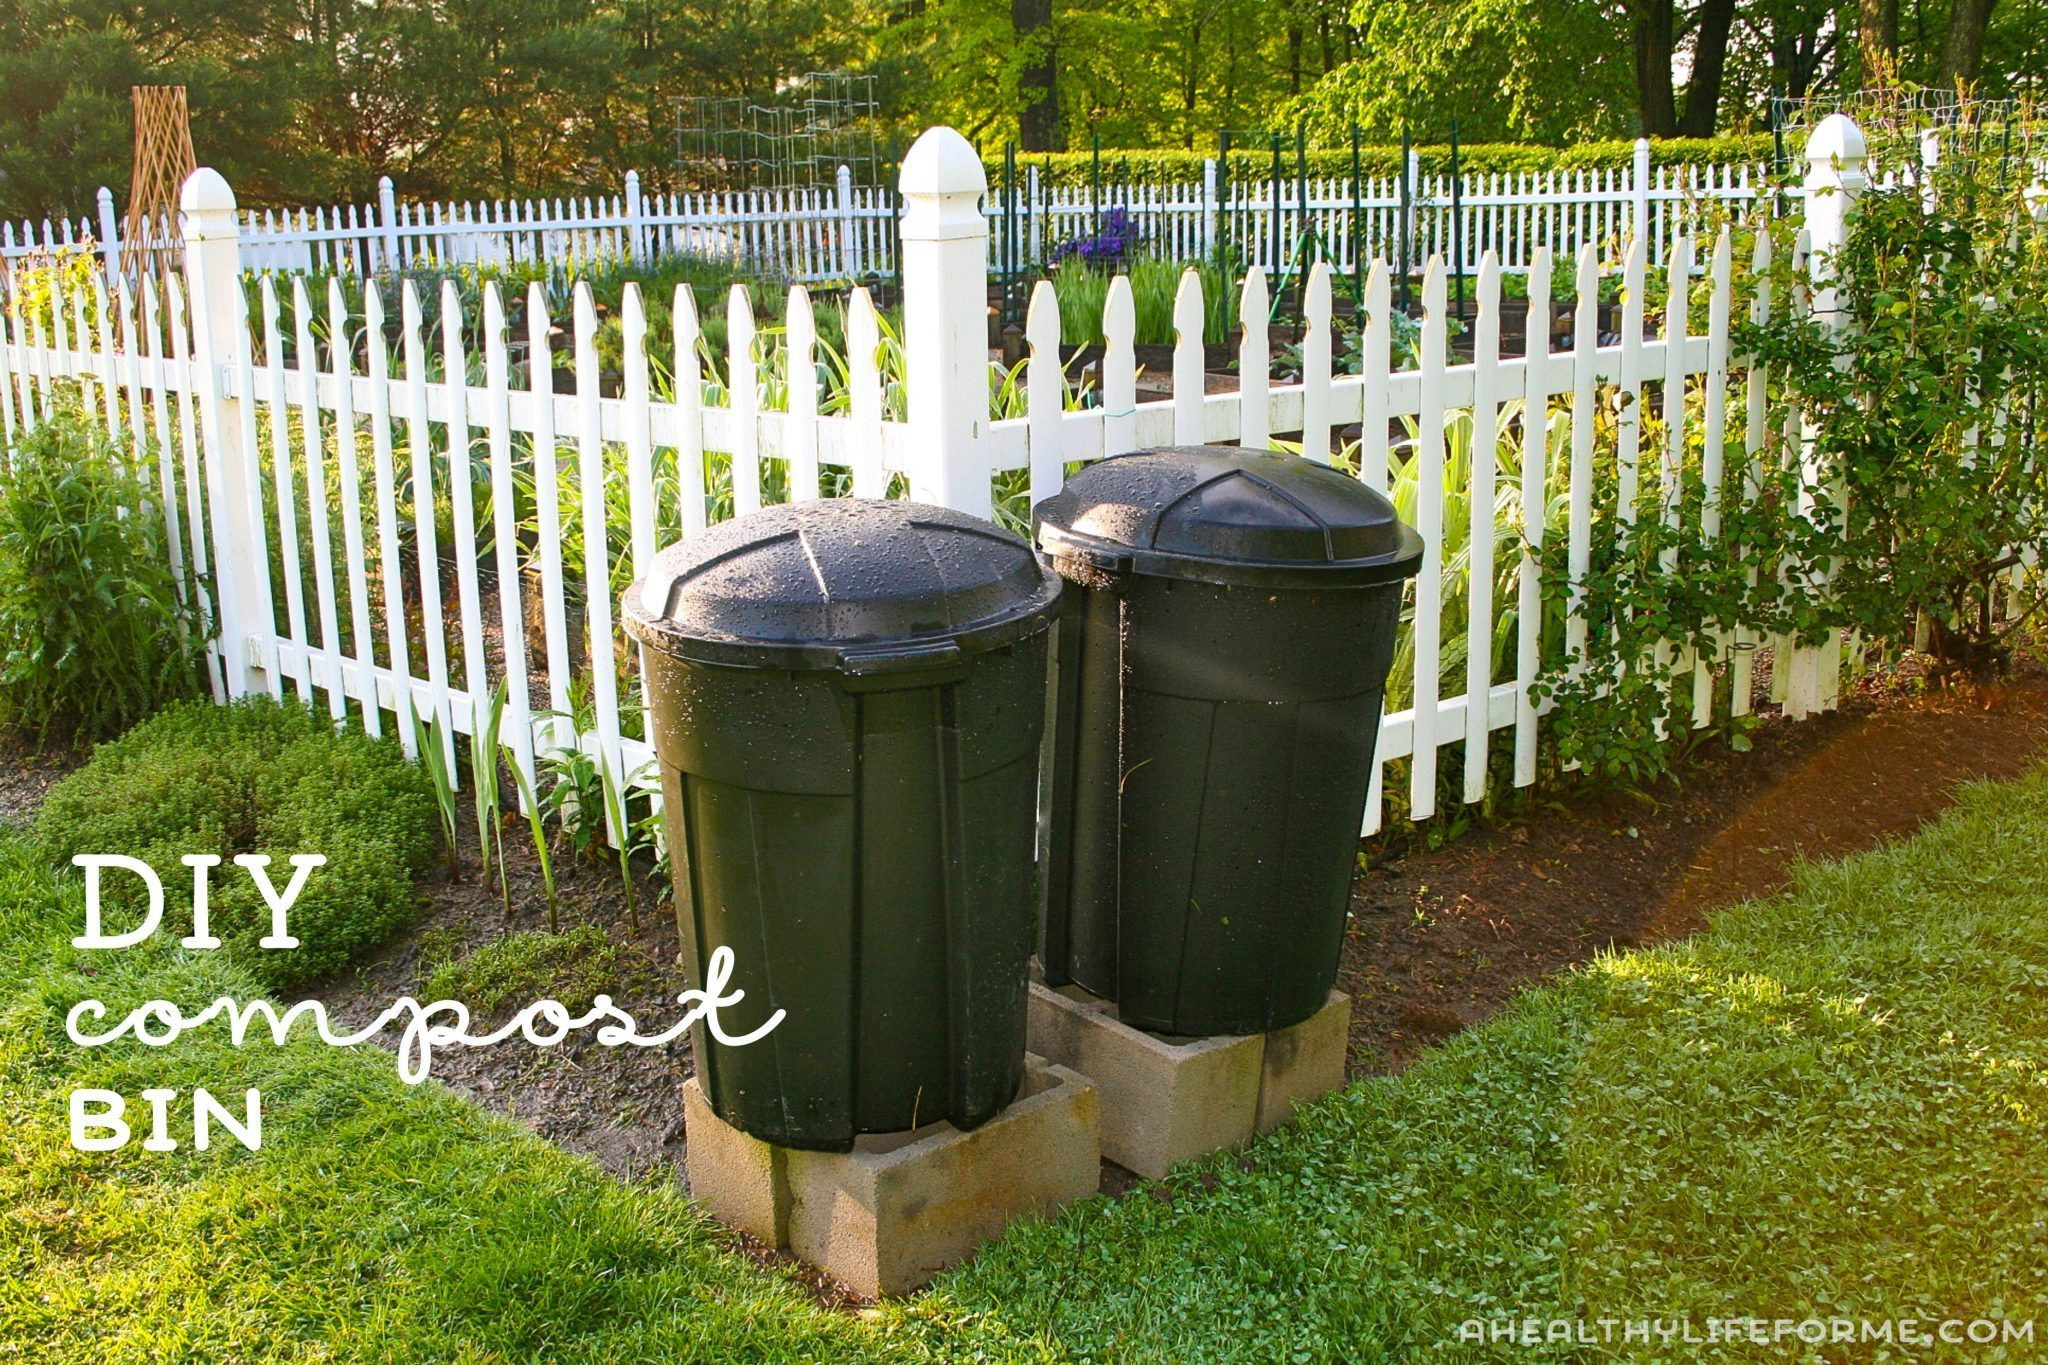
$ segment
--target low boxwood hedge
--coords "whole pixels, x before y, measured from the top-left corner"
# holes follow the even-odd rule
[[[341,731],[299,704],[262,698],[219,707],[201,701],[172,707],[96,751],[90,762],[50,792],[37,821],[36,838],[55,861],[81,854],[121,854],[146,862],[165,883],[166,911],[156,942],[173,942],[187,934],[193,872],[179,862],[185,854],[218,853],[223,863],[210,876],[210,927],[226,953],[272,989],[292,987],[336,970],[407,922],[413,910],[412,878],[435,857],[439,829],[428,781],[390,740],[371,738],[352,726]],[[234,855],[268,853],[272,882],[280,891],[290,882],[289,856],[304,852],[326,855],[289,912],[289,930],[301,943],[292,950],[261,949],[256,942],[269,930],[270,911],[248,872],[231,865]],[[115,870],[105,874],[106,931],[113,934],[138,924],[146,905],[138,879]]]
[[[1459,165],[1466,176],[1628,168],[1633,164],[1634,140],[1584,142],[1567,148],[1515,143],[1476,143],[1459,147]],[[1214,159],[1215,149],[1104,149],[1100,153],[1101,180],[1107,197],[1111,186],[1200,184],[1205,160]],[[1709,139],[1660,139],[1650,142],[1653,166],[1769,164],[1775,147],[1770,135],[1733,135]],[[1095,155],[1090,151],[1018,154],[1016,161],[1020,186],[1029,166],[1037,166],[1044,187],[1087,187],[1094,179]],[[1262,183],[1271,177],[1271,147],[1239,147],[1229,153],[1229,173],[1233,184]],[[1308,148],[1306,155],[1310,177],[1349,179],[1354,162],[1347,145]],[[1377,144],[1360,147],[1358,167],[1366,178],[1389,178],[1399,174],[1401,146]],[[1425,144],[1414,147],[1423,176],[1446,174],[1451,167],[1448,144]],[[987,161],[992,207],[999,205],[1005,167],[999,157]],[[1287,139],[1282,152],[1283,176],[1291,182],[1300,169],[1293,142]]]

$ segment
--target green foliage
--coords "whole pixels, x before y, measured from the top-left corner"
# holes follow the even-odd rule
[[[520,931],[486,943],[458,959],[436,967],[423,987],[429,999],[456,999],[486,1014],[509,1004],[523,1006],[541,998],[552,998],[575,1012],[587,1011],[595,994],[616,992],[619,972],[619,950],[600,926],[584,924],[565,933]]]
[[[162,509],[149,485],[93,424],[73,408],[19,437],[14,459],[0,476],[0,725],[30,732],[36,739],[95,740],[118,732],[169,702],[196,694],[200,683],[201,633],[170,564]]]
[[[111,1334],[143,1353],[262,1358],[312,1322],[337,1358],[749,1359],[803,1361],[1398,1359],[1444,1349],[1468,1318],[1723,1318],[1735,1303],[1772,1315],[2048,1318],[2037,1201],[2012,1196],[2035,1187],[2048,1097],[2048,1019],[2037,1007],[2048,951],[2048,773],[2011,786],[1977,788],[1933,831],[1840,865],[1804,869],[1790,894],[1726,912],[1686,943],[1601,959],[1427,1054],[1399,1077],[1363,1079],[1247,1149],[1189,1163],[1129,1198],[1088,1200],[1047,1221],[1027,1221],[921,1296],[853,1316],[818,1307],[803,1286],[750,1263],[664,1180],[626,1186],[436,1087],[399,1085],[385,1055],[298,1044],[231,1050],[216,1034],[169,1049],[76,1049],[63,1040],[63,1012],[78,999],[202,1001],[255,986],[216,955],[76,954],[64,942],[79,919],[79,891],[0,833],[0,1108],[12,1121],[0,1200],[15,1211],[0,1302],[13,1339],[49,1362],[106,1361]],[[222,1086],[222,1076],[263,1088],[265,1148],[94,1155],[87,1180],[50,1095],[85,1086]],[[1730,1359],[1783,1358],[1732,1341]],[[553,965],[528,979],[560,988]]]
[[[511,914],[510,893],[504,865],[499,771],[500,735],[508,698],[506,683],[501,679],[480,714],[473,717],[470,748],[472,796],[477,828],[480,872],[487,878],[493,864],[494,847],[500,892],[505,912]]]
[[[1628,168],[1634,159],[1633,139],[1579,141],[1566,146],[1505,142],[1475,143],[1458,148],[1460,166],[1467,175],[1508,174]],[[1120,202],[1111,191],[1115,185],[1181,185],[1201,182],[1204,161],[1216,155],[1212,149],[1172,149],[1104,150],[1101,161],[1106,204]],[[1774,145],[1768,136],[1742,135],[1700,139],[1656,139],[1651,142],[1653,165],[1715,164],[1724,165],[1759,164],[1770,161]],[[1310,177],[1349,180],[1353,165],[1347,124],[1324,129],[1313,120],[1308,125],[1315,137],[1305,157]],[[1044,186],[1089,187],[1096,161],[1090,152],[1020,154],[1019,167],[1037,165]],[[1238,145],[1229,153],[1227,181],[1239,187],[1270,180],[1272,168],[1270,148]],[[1375,142],[1360,146],[1359,169],[1366,178],[1388,178],[1400,175],[1400,143]],[[1433,142],[1414,146],[1423,175],[1447,174],[1450,168],[1450,149],[1447,143]],[[1300,170],[1293,141],[1283,138],[1282,178],[1291,180]],[[991,185],[1000,185],[1001,164],[990,165]]]
[[[267,1361],[317,1354],[339,1361],[442,1361],[477,1355],[569,1361],[756,1359],[822,1365],[901,1358],[852,1316],[820,1308],[800,1284],[747,1262],[673,1180],[625,1182],[437,1085],[404,1086],[382,1048],[330,1049],[299,1028],[291,1045],[274,1049],[260,1025],[243,1049],[211,1029],[159,1050],[128,1042],[86,1051],[64,1038],[64,1012],[87,996],[124,1008],[161,998],[195,1009],[221,995],[250,1000],[264,987],[217,953],[74,952],[66,941],[83,919],[77,878],[59,877],[15,837],[0,831],[0,1114],[6,1115],[9,1159],[0,1165],[0,1200],[11,1216],[0,1242],[0,1318],[7,1343],[53,1365],[104,1365],[158,1358]],[[127,1096],[131,1123],[147,1086],[174,1088],[178,1151],[81,1154],[70,1145],[63,1096],[79,1087],[110,1087]],[[190,1090],[203,1085],[237,1110],[243,1086],[261,1089],[263,1149],[252,1153],[220,1135],[206,1153],[189,1145]]]
[[[1101,345],[1103,340],[1102,317],[1112,275],[1077,260],[1069,260],[1058,264],[1051,276],[1061,320],[1061,343],[1070,346]]]
[[[49,857],[60,862],[78,853],[120,854],[140,859],[156,870],[174,904],[193,884],[182,855],[214,853],[224,861],[211,877],[211,924],[228,957],[274,991],[296,986],[341,968],[403,924],[412,914],[411,881],[435,852],[434,800],[422,775],[392,742],[343,731],[298,705],[253,698],[224,708],[200,701],[173,706],[97,751],[90,763],[52,790],[39,815],[36,834]],[[296,950],[264,950],[256,942],[270,929],[271,914],[247,873],[230,865],[235,854],[269,854],[273,883],[281,892],[291,873],[285,860],[301,852],[326,855],[289,913],[288,930],[302,942]],[[110,926],[138,923],[143,905],[137,879],[106,874]]]
[[[407,710],[408,724],[421,771],[433,800],[450,875],[459,874],[458,831],[458,802],[455,765],[452,755],[452,729],[436,717],[424,714],[415,705]]]
[[[1706,393],[1689,390],[1687,435],[1677,464],[1668,466],[1660,397],[1642,422],[1635,500],[1595,509],[1589,573],[1575,583],[1553,530],[1544,550],[1544,594],[1553,614],[1582,594],[1589,624],[1587,649],[1568,658],[1551,635],[1537,695],[1556,703],[1549,723],[1563,761],[1637,786],[1671,771],[1685,751],[1671,739],[1692,734],[1696,657],[1714,657],[1739,625],[1760,639],[1812,645],[1837,630],[1895,654],[1910,646],[1923,619],[1938,663],[1947,670],[1993,677],[2009,661],[2008,637],[2041,614],[2048,586],[2025,566],[2048,547],[2048,470],[2038,458],[2040,420],[2048,383],[2048,256],[2018,181],[1989,160],[1953,162],[1935,177],[1931,208],[1917,186],[1866,190],[1850,215],[1847,244],[1831,258],[1842,316],[1786,306],[1809,286],[1792,244],[1796,221],[1773,222],[1773,265],[1764,277],[1741,280],[1742,295],[1768,288],[1774,301],[1770,323],[1738,325],[1733,349],[1756,356],[1769,376],[1762,446],[1754,463],[1740,458],[1741,394],[1728,411],[1729,458],[1719,481],[1709,484],[1701,439]],[[1621,487],[1616,409],[1602,408],[1596,457],[1596,487]],[[1704,285],[1687,302],[1698,321]]]
[[[1805,451],[1779,429],[1771,451],[1788,471],[1775,490],[1779,503],[1811,503],[1813,511],[1792,522],[1795,581],[1827,586],[1799,607],[1797,626],[1842,624],[1881,638],[1900,639],[1922,613],[1932,625],[1932,650],[1946,665],[1988,676],[2005,667],[2009,635],[2048,606],[2048,581],[2019,572],[2027,556],[2048,549],[2048,463],[2041,459],[2041,423],[2048,414],[2048,254],[2022,176],[1990,159],[1952,161],[1933,176],[1931,213],[1917,188],[1865,192],[1853,209],[1846,246],[1832,258],[1836,285],[1850,309],[1846,329],[1789,313],[1742,339],[1780,372],[1819,443]],[[1791,267],[1788,261],[1775,272],[1781,288]]]
[[[933,1322],[974,1321],[986,1341],[1051,1340],[1066,1359],[1395,1360],[1455,1351],[1458,1323],[1474,1318],[1709,1318],[1740,1302],[1783,1317],[2045,1317],[2048,1289],[2038,1254],[2039,1204],[2008,1196],[2032,1180],[2048,1092],[2048,1025],[2036,1005],[2048,944],[2048,774],[2012,787],[1976,789],[1940,827],[1898,847],[1801,873],[1791,894],[1722,913],[1705,932],[1678,945],[1606,957],[1429,1054],[1399,1077],[1361,1081],[1250,1150],[1187,1163],[1144,1197],[1089,1201],[1050,1223],[1025,1226],[941,1281],[924,1305]],[[1783,1359],[1784,1348],[1729,1345],[1730,1359]]]

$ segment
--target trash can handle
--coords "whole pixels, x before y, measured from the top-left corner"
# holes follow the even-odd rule
[[[843,650],[839,659],[847,682],[853,690],[881,690],[899,687],[924,686],[958,679],[962,674],[962,651],[953,639],[940,639],[913,643],[887,644],[865,649]]]

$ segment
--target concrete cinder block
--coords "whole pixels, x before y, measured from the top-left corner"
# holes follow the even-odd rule
[[[748,1135],[717,1117],[695,1076],[685,1082],[684,1098],[686,1143],[685,1164],[690,1191],[719,1221],[771,1247],[784,1249],[790,1194],[784,1166],[787,1150]]]
[[[1297,1106],[1304,1105],[1345,1085],[1351,1003],[1348,995],[1332,989],[1324,1007],[1302,1023],[1266,1034],[1255,1129],[1261,1134],[1271,1133],[1291,1118]]]
[[[1102,1155],[1144,1177],[1161,1179],[1174,1164],[1214,1150],[1239,1147],[1286,1122],[1297,1106],[1343,1085],[1349,1015],[1349,997],[1333,990],[1324,1008],[1305,1022],[1269,1034],[1188,1039],[1153,1035],[1120,1022],[1113,1005],[1076,987],[1052,988],[1033,982],[1029,1021],[1031,1050],[1086,1074],[1100,1089]]]
[[[1150,1034],[1121,1023],[1111,1005],[1075,988],[1054,989],[1033,982],[1029,1019],[1031,1049],[1094,1080],[1100,1092],[1100,1128],[1103,1156],[1145,1177],[1161,1178],[1172,1165],[1213,1150],[1244,1145],[1254,1134],[1263,1056],[1262,1036],[1179,1039]]]
[[[1012,1220],[1030,1213],[1045,1215],[1098,1189],[1097,1089],[1084,1075],[1031,1056],[1018,1100],[971,1133],[937,1122],[909,1133],[862,1137],[848,1154],[781,1149],[739,1133],[712,1113],[693,1079],[686,1083],[687,1157],[692,1194],[706,1203],[715,1217],[821,1268],[860,1293],[876,1296],[909,1292],[1002,1233]],[[772,1237],[755,1231],[765,1220]]]

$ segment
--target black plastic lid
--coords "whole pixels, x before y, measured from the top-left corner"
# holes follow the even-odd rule
[[[1129,572],[1225,584],[1315,587],[1376,584],[1414,576],[1424,549],[1420,535],[1400,521],[1388,497],[1335,469],[1290,454],[1212,446],[1162,447],[1104,459],[1074,474],[1059,493],[1034,508],[1033,523],[1037,545],[1049,555],[1111,573]]]
[[[1056,606],[1061,586],[1022,540],[986,522],[943,508],[902,501],[832,498],[776,505],[720,525],[658,554],[647,577],[627,589],[622,611],[624,627],[639,642],[679,658],[715,664],[792,669],[837,669],[856,675],[949,666],[960,654],[998,647],[1042,629]]]

